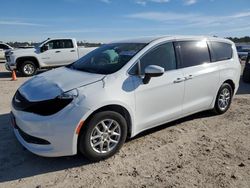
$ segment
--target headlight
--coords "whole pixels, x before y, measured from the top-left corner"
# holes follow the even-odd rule
[[[74,90],[71,90],[61,94],[61,95],[58,96],[59,99],[73,99],[77,97],[78,95],[78,90],[76,89],[72,89]]]
[[[12,51],[7,51],[6,50],[5,55],[11,55],[15,53]]]
[[[54,114],[58,112],[64,108],[72,102],[78,95],[78,91],[79,90],[75,89],[64,93],[53,99],[46,100],[42,101],[32,102],[29,101],[17,91],[12,101],[13,107],[17,110],[29,112],[36,114],[45,116]]]

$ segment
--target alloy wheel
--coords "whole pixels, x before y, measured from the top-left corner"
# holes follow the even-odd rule
[[[231,96],[230,92],[228,88],[223,88],[225,89],[221,90],[220,95],[219,93],[218,105],[220,109],[220,110],[224,111],[228,106],[230,104]]]
[[[35,71],[35,67],[31,64],[26,64],[23,68],[23,72],[28,75],[32,75],[34,72]]]
[[[106,153],[111,151],[116,147],[120,140],[121,136],[121,127],[118,122],[112,119],[107,119],[103,120],[96,125],[93,130],[90,137],[90,141],[92,149],[98,153]]]

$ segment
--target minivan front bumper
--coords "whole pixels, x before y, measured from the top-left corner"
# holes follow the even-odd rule
[[[87,113],[89,110],[81,107],[72,103],[66,107],[62,110],[55,114],[50,116],[45,116],[37,115],[33,113],[18,111],[12,107],[11,117],[14,128],[14,132],[19,142],[26,148],[33,153],[42,156],[51,157],[66,156],[73,155],[77,153],[77,141],[78,135],[76,132],[77,127],[82,119],[83,115]]]

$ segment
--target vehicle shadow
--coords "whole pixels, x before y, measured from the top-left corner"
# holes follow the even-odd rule
[[[11,72],[0,72],[0,78],[11,78]]]
[[[90,164],[90,162],[80,155],[69,157],[62,157],[52,158],[40,157],[31,153],[22,147],[16,139],[14,135],[10,120],[9,114],[0,114],[0,136],[1,134],[0,141],[0,183],[8,181],[17,180],[24,178],[46,173],[69,169]]]

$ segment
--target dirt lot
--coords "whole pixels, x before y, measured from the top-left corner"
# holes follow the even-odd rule
[[[239,91],[234,99],[230,110],[225,115],[215,116],[209,112],[202,112],[146,132],[127,142],[118,154],[108,160],[97,163],[90,163],[81,156],[54,158],[45,158],[34,155],[23,148],[15,139],[9,119],[10,103],[12,97],[16,89],[28,78],[18,78],[18,81],[10,81],[10,73],[5,72],[3,64],[0,64],[0,180],[0,187],[116,187],[230,187],[250,187],[250,84],[241,83]]]

